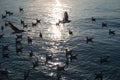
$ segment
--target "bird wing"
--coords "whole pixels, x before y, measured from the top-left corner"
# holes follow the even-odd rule
[[[9,23],[10,26],[9,27],[16,32],[20,30],[16,27],[10,22]]]
[[[25,31],[23,30],[21,30],[16,27],[10,22],[9,23],[10,26],[9,27],[13,30],[15,31],[12,33],[20,33]]]

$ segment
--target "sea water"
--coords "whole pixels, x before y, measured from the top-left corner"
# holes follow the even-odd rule
[[[8,79],[11,80],[23,80],[23,76],[24,72],[25,71],[32,68],[32,63],[37,57],[39,61],[39,66],[32,70],[30,72],[29,80],[57,80],[57,73],[56,69],[58,64],[62,66],[65,65],[66,60],[65,53],[65,49],[69,49],[69,50],[73,49],[73,54],[77,54],[77,60],[72,60],[74,61],[70,62],[69,66],[65,68],[65,71],[61,72],[61,76],[62,80],[94,80],[95,76],[95,73],[101,71],[103,72],[103,80],[120,80],[120,0],[0,0],[0,15],[5,14],[5,10],[7,10],[13,12],[13,16],[7,16],[6,20],[0,17],[0,26],[4,26],[5,21],[11,21],[17,28],[22,29],[23,29],[22,25],[21,26],[20,21],[21,19],[25,21],[25,24],[29,25],[28,26],[28,28],[23,28],[27,32],[22,33],[23,37],[22,42],[23,49],[23,53],[16,54],[15,47],[15,38],[16,38],[15,34],[10,34],[14,31],[8,26],[6,26],[3,32],[1,30],[0,34],[4,34],[4,38],[0,38],[0,61],[2,68],[7,68],[9,72],[9,76]],[[58,21],[63,19],[64,13],[66,11],[67,11],[69,16],[70,23],[62,24],[61,23],[59,26],[55,26]],[[9,53],[10,58],[2,58],[2,45],[9,45],[9,49],[10,50],[5,53]],[[101,64],[100,63],[100,57],[102,57],[103,56],[110,56],[108,62]],[[48,63],[45,63],[46,54],[51,54],[53,55],[53,59],[52,61],[48,61]],[[27,36],[32,37],[33,41],[32,45],[28,45],[27,40]],[[86,37],[93,37],[93,43],[90,43],[86,44]],[[32,22],[35,23],[37,19],[41,19],[41,25],[40,22],[37,26],[33,27],[32,26]],[[109,35],[109,29],[115,31],[116,35]],[[29,58],[29,54],[31,50],[33,51],[34,55],[32,58]],[[102,22],[105,22],[109,25],[106,27],[102,27]],[[91,21],[91,17],[95,17],[97,21],[93,22]],[[25,12],[19,12],[19,8],[23,8]],[[43,36],[43,40],[39,36],[40,31],[41,32]],[[69,35],[69,30],[73,31],[73,35]],[[7,80],[6,77],[5,80]]]

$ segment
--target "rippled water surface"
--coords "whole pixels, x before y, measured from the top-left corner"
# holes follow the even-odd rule
[[[5,80],[23,80],[23,76],[24,72],[25,71],[32,68],[32,62],[38,58],[39,62],[39,66],[30,72],[29,80],[57,80],[57,75],[56,77],[57,71],[56,72],[57,64],[62,65],[60,66],[65,65],[66,60],[65,53],[65,49],[73,49],[73,54],[77,54],[77,60],[72,60],[74,61],[70,62],[69,66],[65,68],[65,71],[61,72],[61,80],[94,80],[96,72],[103,71],[103,80],[120,80],[120,0],[0,0],[0,15],[5,14],[5,10],[9,11],[14,12],[13,16],[9,16],[3,20],[0,16],[0,26],[4,26],[5,21],[11,21],[14,25],[20,29],[24,29],[20,23],[21,18],[28,26],[27,30],[25,27],[24,30],[27,32],[22,33],[23,35],[22,43],[23,49],[23,53],[17,54],[16,55],[15,48],[15,34],[11,34],[12,30],[7,25],[2,33],[0,29],[0,34],[4,34],[4,38],[0,38],[0,61],[2,68],[7,68],[9,72],[9,79],[5,78]],[[67,11],[69,15],[69,19],[72,21],[63,25],[56,26],[56,23],[63,18],[64,11]],[[2,45],[9,45],[9,51],[6,53],[9,53],[10,58],[2,58]],[[100,64],[100,57],[103,56],[107,56],[105,55],[110,56],[109,61],[103,64]],[[52,54],[53,56],[53,60],[45,64],[45,58],[46,54]],[[85,40],[87,36],[89,37],[93,37],[93,43],[86,44]],[[32,27],[32,22],[36,22],[36,19],[41,19],[41,23],[34,27]],[[27,36],[32,37],[33,41],[32,45],[28,45],[27,40]],[[109,35],[109,29],[114,30],[116,34],[117,35]],[[108,23],[108,27],[102,27],[100,23],[104,22]],[[31,49],[35,55],[31,58],[29,58],[29,55]],[[95,17],[96,18],[96,22],[91,22],[91,17]],[[24,12],[19,12],[19,7],[24,8]],[[43,36],[43,40],[39,36],[40,31],[41,32]],[[69,35],[69,30],[73,31],[73,35]]]

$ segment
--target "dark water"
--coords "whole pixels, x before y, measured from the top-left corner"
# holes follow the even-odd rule
[[[36,69],[31,71],[30,74],[29,80],[56,80],[56,66],[57,64],[64,65],[66,60],[65,55],[65,49],[73,49],[73,53],[78,54],[77,58],[79,59],[72,61],[64,73],[63,71],[62,74],[62,80],[84,80],[88,79],[90,80],[94,80],[95,74],[95,73],[99,71],[103,71],[104,77],[103,75],[103,80],[120,80],[120,26],[120,0],[0,0],[0,15],[5,14],[5,10],[9,10],[15,13],[14,14],[13,16],[10,16],[5,19],[0,19],[0,26],[4,26],[4,22],[6,21],[10,21],[19,28],[22,29],[20,22],[20,18],[21,20],[22,18],[29,27],[24,30],[31,30],[31,32],[26,32],[22,34],[24,34],[22,42],[23,44],[23,53],[19,55],[16,55],[15,50],[15,34],[11,34],[12,30],[8,27],[7,26],[3,32],[1,30],[0,34],[5,33],[4,38],[0,39],[0,45],[9,45],[9,49],[10,49],[9,53],[10,57],[9,59],[3,59],[1,54],[0,55],[0,63],[1,61],[3,67],[8,68],[9,72],[10,72],[9,77],[9,80],[23,80],[23,75],[24,71],[29,69],[32,68],[32,63],[37,57],[39,60],[39,67],[36,67]],[[58,20],[63,18],[63,15],[64,11],[67,11],[69,15],[69,19],[73,21],[72,22],[64,25],[57,26],[55,25]],[[99,62],[101,56],[107,56],[105,55],[110,56],[109,61],[110,62],[108,62],[104,64],[100,64],[100,60]],[[45,55],[52,53],[53,55],[53,60],[48,62],[49,63],[45,64]],[[34,22],[36,18],[41,19],[41,24],[37,25],[36,27],[32,27],[31,23]],[[94,37],[94,43],[92,43],[86,44],[85,40],[87,36],[92,37]],[[28,36],[32,37],[33,41],[33,45],[28,45],[27,42],[27,36]],[[109,29],[113,29],[117,34],[113,36],[108,34],[109,30]],[[34,50],[34,56],[33,58],[29,58],[29,54],[30,50]],[[108,23],[108,27],[101,28],[101,24],[102,22],[106,22]],[[23,7],[25,12],[21,13],[19,11],[19,7]],[[95,17],[96,18],[96,22],[91,22],[91,17]],[[72,36],[68,34],[69,29],[70,30],[74,31]],[[43,35],[43,39],[39,38],[39,33],[40,31]],[[1,48],[0,47],[0,53],[2,53]]]

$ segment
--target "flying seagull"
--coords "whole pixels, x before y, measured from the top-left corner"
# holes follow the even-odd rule
[[[64,23],[62,24],[66,23],[70,23],[72,21],[68,19],[70,18],[69,17],[67,12],[65,10],[63,20],[61,21],[58,22],[60,23]]]

